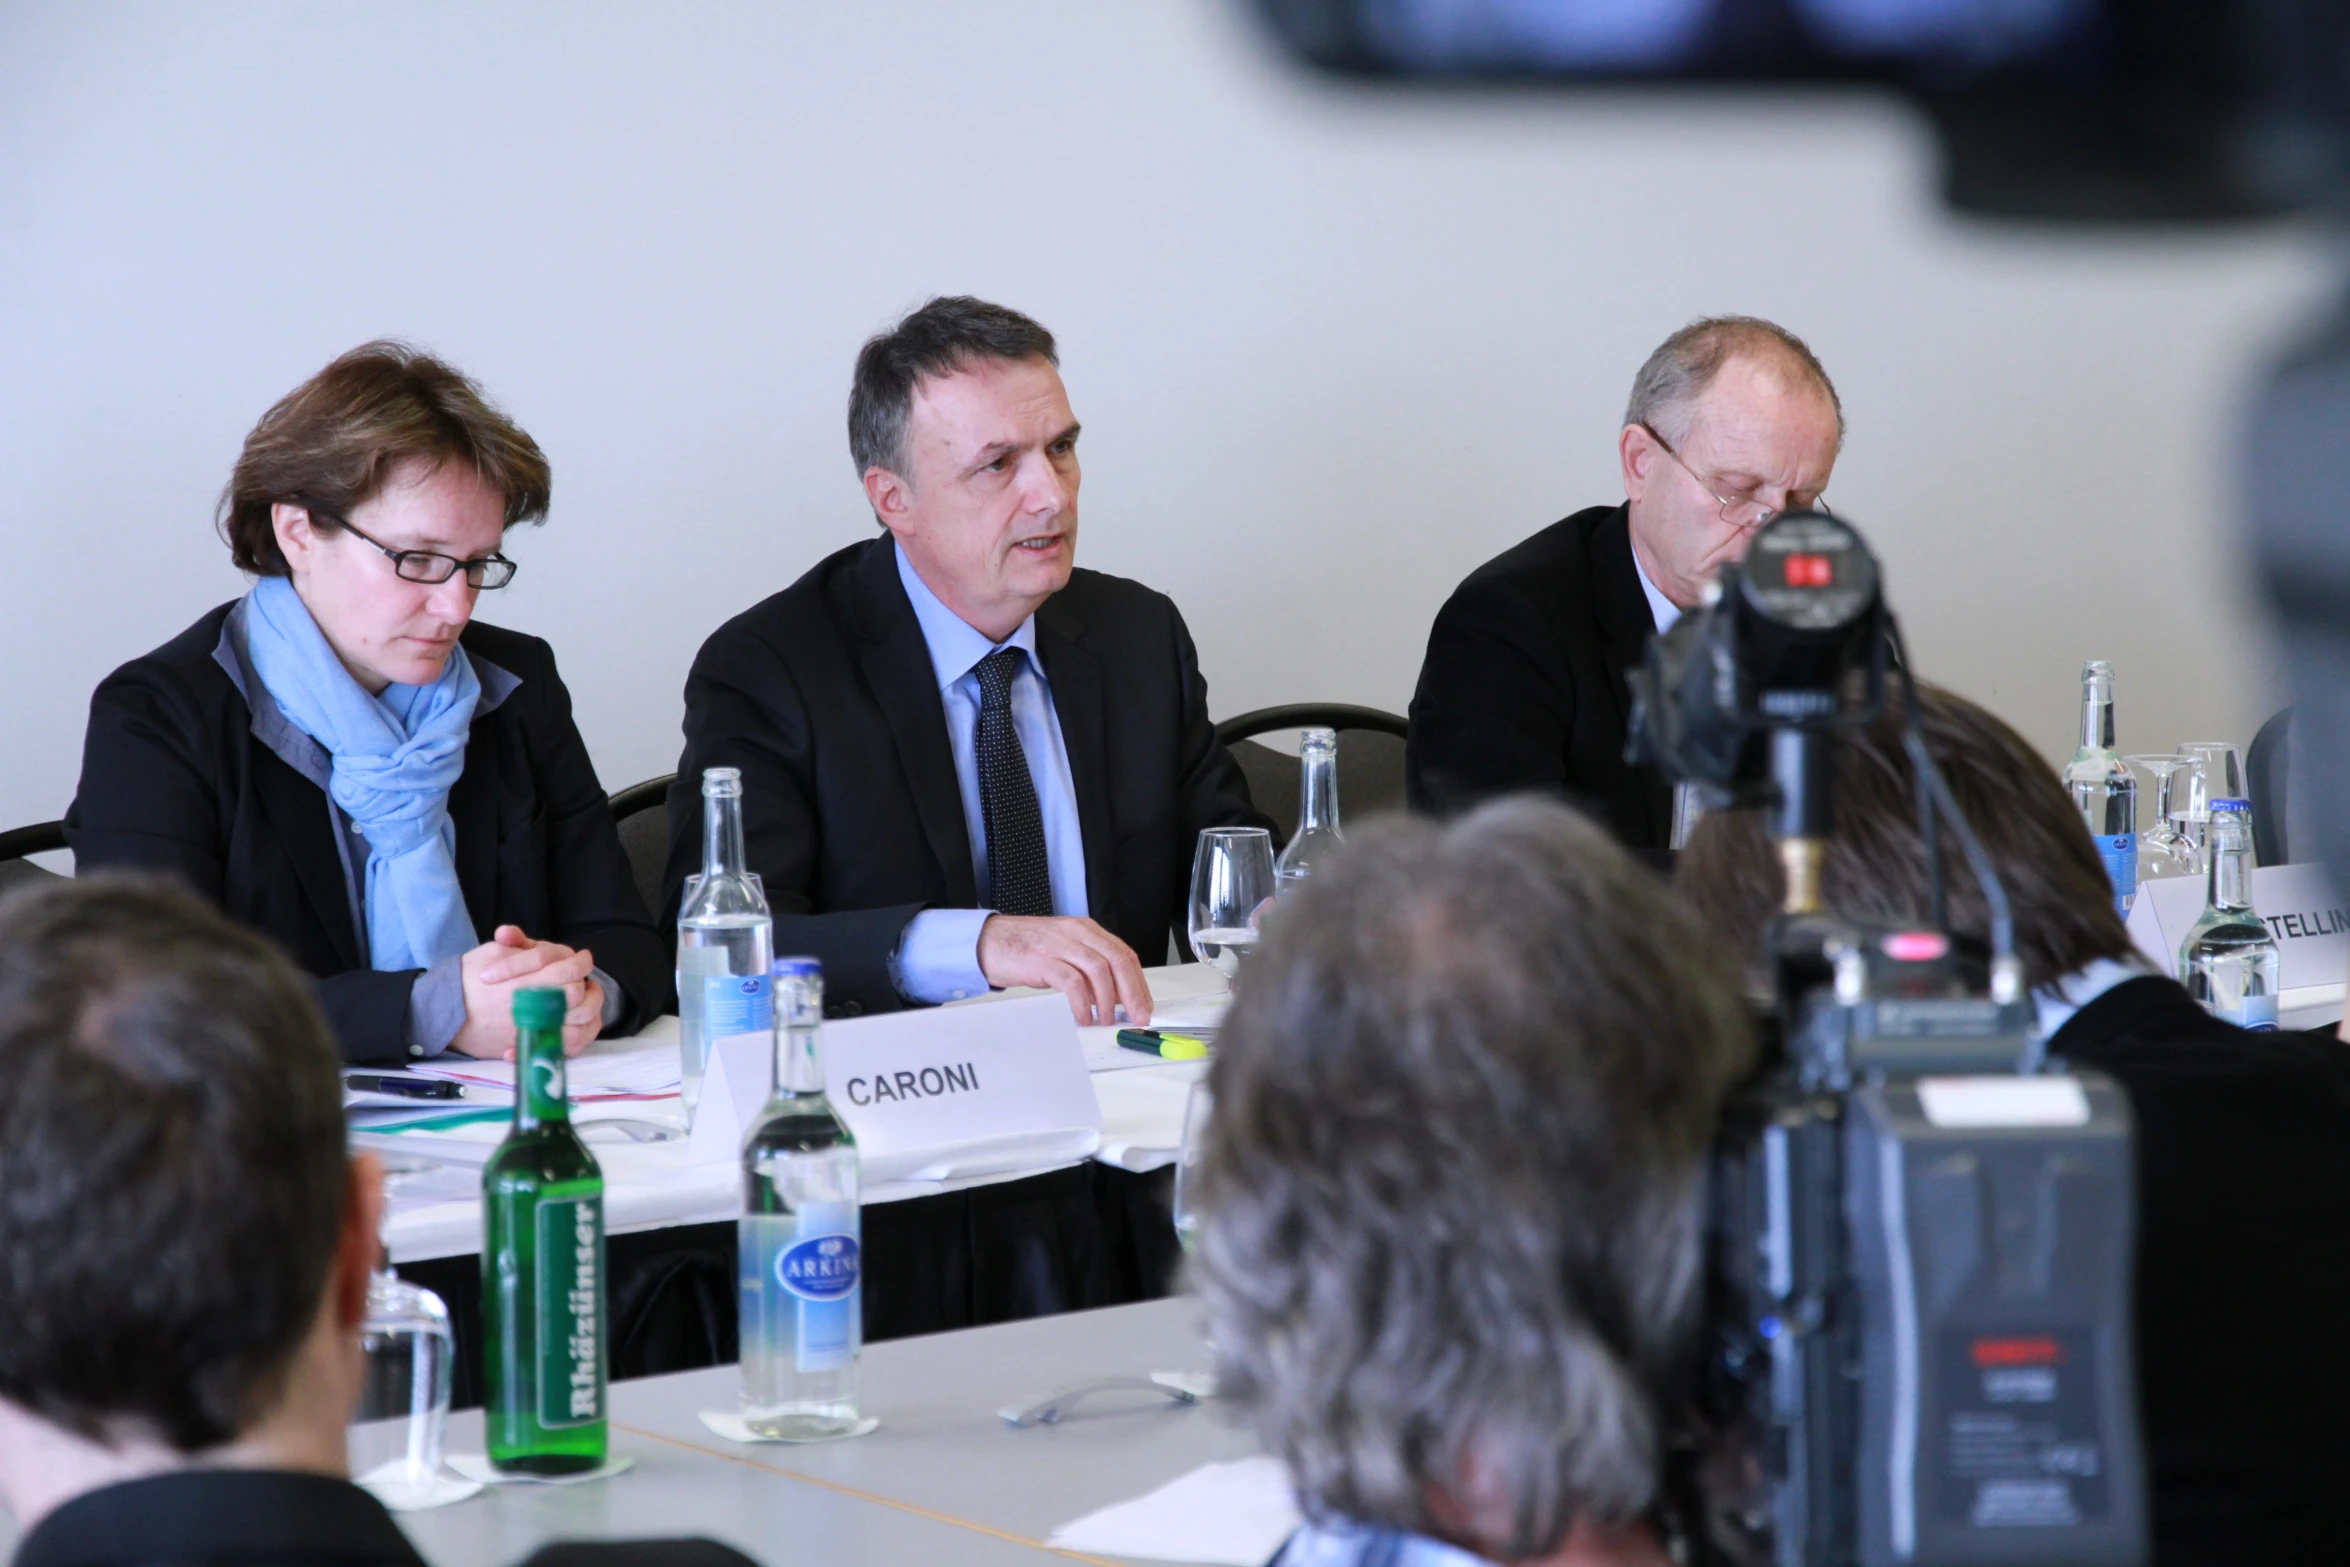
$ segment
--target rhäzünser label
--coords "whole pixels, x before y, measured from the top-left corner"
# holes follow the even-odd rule
[[[603,1246],[601,1201],[588,1198],[546,1201],[537,1210],[536,1284],[539,1424],[551,1428],[581,1425],[604,1418],[605,1369],[602,1338]]]

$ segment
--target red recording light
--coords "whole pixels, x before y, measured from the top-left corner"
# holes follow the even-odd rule
[[[1818,554],[1791,554],[1785,558],[1785,580],[1789,587],[1830,587],[1833,582],[1833,563],[1829,556]]]
[[[1973,1363],[1980,1368],[2060,1364],[2064,1358],[2061,1343],[2052,1335],[1978,1339],[1970,1346]]]

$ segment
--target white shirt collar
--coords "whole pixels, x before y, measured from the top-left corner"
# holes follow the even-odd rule
[[[1000,646],[1017,647],[1026,654],[1031,667],[1041,677],[1042,667],[1036,651],[1035,618],[1032,612],[1001,644],[993,643],[943,603],[912,566],[901,545],[892,542],[900,578],[925,639],[941,691],[951,687]]]
[[[1650,608],[1656,634],[1661,635],[1671,628],[1683,612],[1650,579],[1640,561],[1636,548],[1633,553],[1636,573]]]
[[[2134,957],[2124,959],[2096,958],[2079,970],[2031,993],[2041,1039],[2050,1038],[2081,1009],[2117,985],[2155,972],[2141,960]]]

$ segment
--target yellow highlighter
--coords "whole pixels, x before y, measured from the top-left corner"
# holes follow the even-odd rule
[[[1120,1029],[1116,1039],[1120,1046],[1171,1060],[1203,1059],[1209,1055],[1209,1045],[1205,1039],[1193,1035],[1144,1029]]]

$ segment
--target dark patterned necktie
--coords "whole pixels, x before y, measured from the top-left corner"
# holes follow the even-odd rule
[[[1053,910],[1048,854],[1032,775],[1011,713],[1010,690],[1024,653],[1008,646],[991,653],[976,666],[981,695],[975,745],[988,857],[990,908],[1008,915],[1050,916]]]

